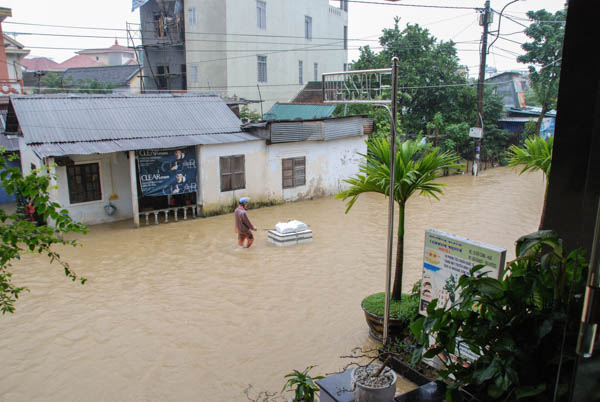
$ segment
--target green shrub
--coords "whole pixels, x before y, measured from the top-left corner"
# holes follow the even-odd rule
[[[411,294],[403,294],[401,301],[398,301],[390,299],[390,317],[409,323],[418,315],[420,281],[413,285],[413,288]],[[385,311],[385,292],[379,292],[371,295],[365,298],[362,303],[363,308],[373,314],[383,316]]]

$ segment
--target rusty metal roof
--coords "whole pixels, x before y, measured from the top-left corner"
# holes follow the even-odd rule
[[[85,94],[54,94],[50,95],[11,95],[7,126],[16,127],[10,119],[16,119],[26,143],[42,156],[54,156],[70,154],[88,154],[100,152],[114,152],[124,150],[165,148],[188,145],[211,144],[257,140],[254,136],[240,132],[241,122],[217,94],[164,94],[142,95],[116,94],[93,95]]]

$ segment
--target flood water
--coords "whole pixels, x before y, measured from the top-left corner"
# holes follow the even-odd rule
[[[58,267],[40,256],[26,256],[15,267],[14,281],[31,289],[18,300],[16,314],[0,316],[0,401],[244,401],[247,384],[253,384],[252,396],[261,390],[280,392],[285,374],[315,364],[314,375],[338,371],[349,362],[339,358],[358,346],[368,348],[377,346],[369,337],[359,304],[364,296],[384,289],[387,211],[387,201],[380,195],[363,195],[347,216],[343,202],[330,197],[249,211],[249,216],[258,229],[254,246],[248,250],[237,248],[232,214],[133,229],[130,222],[95,226],[82,239],[83,247],[61,249],[61,254],[79,274],[89,278],[84,287],[68,281]],[[421,275],[424,232],[429,227],[509,249],[507,259],[514,258],[514,242],[519,236],[536,230],[540,216],[544,186],[541,173],[518,175],[515,169],[499,168],[482,172],[476,179],[468,175],[443,178],[447,186],[441,201],[415,197],[408,204],[404,287],[406,291]],[[309,223],[314,233],[313,243],[281,248],[267,243],[264,229],[291,218]]]

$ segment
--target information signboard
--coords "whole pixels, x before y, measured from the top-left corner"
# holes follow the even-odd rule
[[[137,155],[139,170],[140,187],[143,196],[156,196],[173,195],[189,193],[193,193],[197,191],[197,167],[196,162],[195,147],[191,147],[168,150],[148,150],[138,151]]]
[[[485,265],[482,271],[489,277],[500,279],[505,264],[506,250],[501,248],[474,241],[458,236],[431,229],[425,231],[424,263],[421,286],[419,313],[426,316],[426,308],[432,300],[438,299],[437,307],[450,308],[459,296],[455,288],[461,275],[470,275],[470,271],[474,265]],[[457,338],[457,350],[462,359],[462,364],[468,365],[479,357]],[[440,370],[448,360],[458,361],[457,356],[441,354],[430,359],[423,358],[423,362]],[[435,345],[435,340],[430,336],[430,344]]]
[[[458,296],[455,289],[461,275],[469,275],[472,267],[476,265],[486,265],[482,272],[486,272],[489,277],[500,279],[506,259],[506,250],[501,248],[477,242],[458,236],[431,229],[425,231],[424,261],[421,287],[419,311],[422,315],[426,315],[427,305],[434,299],[438,299],[438,307],[449,307],[457,300]]]

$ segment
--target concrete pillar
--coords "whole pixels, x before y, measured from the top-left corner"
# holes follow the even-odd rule
[[[197,179],[197,206],[196,206],[198,217],[202,209],[200,209],[203,202],[201,175],[201,149],[202,145],[196,145],[195,150],[196,148],[196,157]]]
[[[139,228],[139,212],[138,195],[137,186],[136,163],[135,151],[129,151],[130,176],[131,184],[132,204],[133,218],[135,226]]]
[[[46,165],[48,166],[48,170],[50,177],[50,185],[49,194],[51,202],[58,202],[58,192],[56,176],[56,172],[55,161],[53,157],[48,157],[46,160]]]

